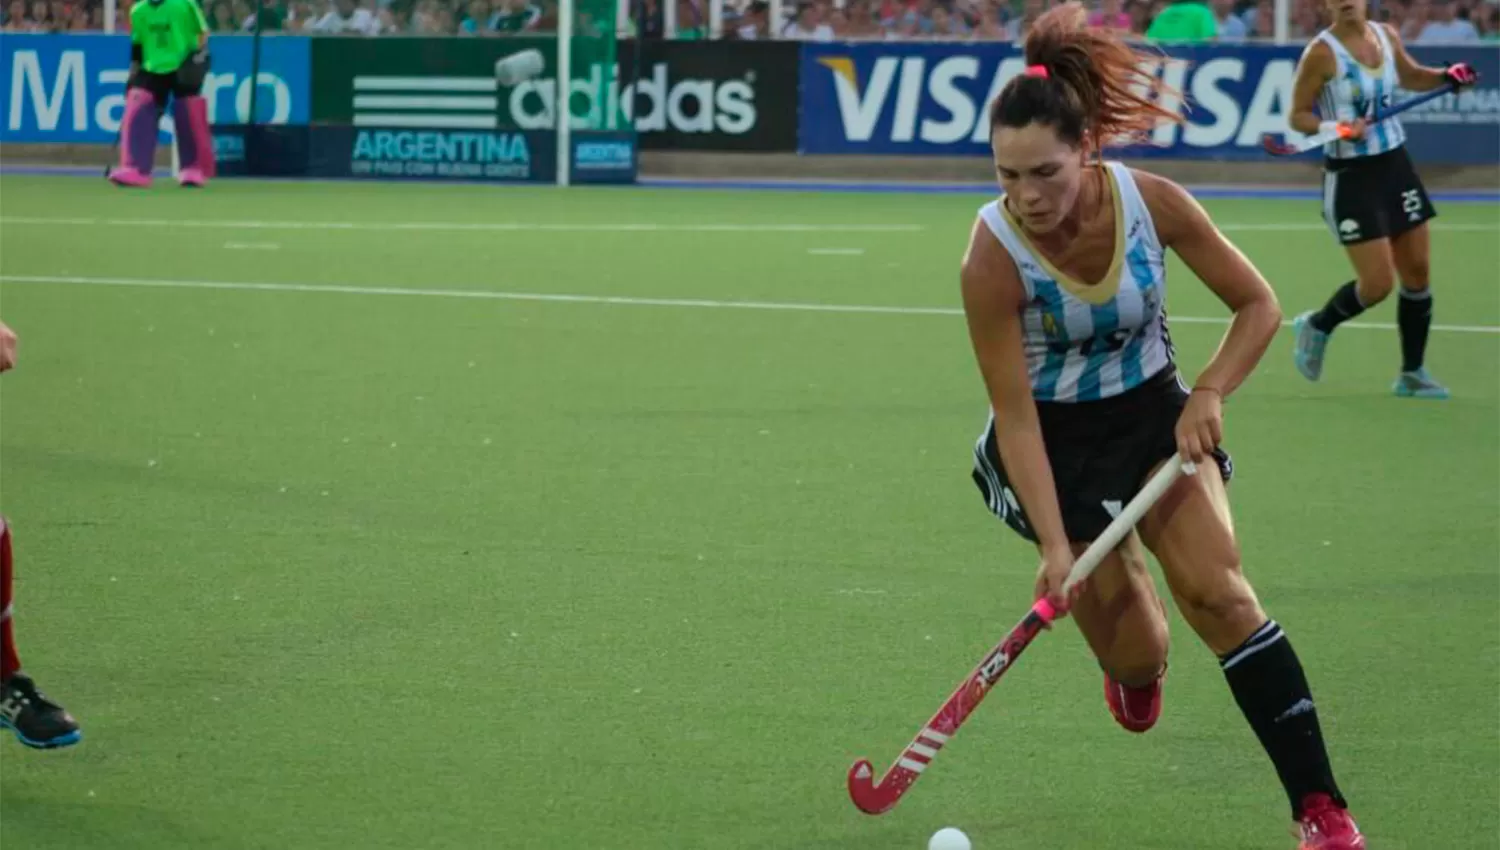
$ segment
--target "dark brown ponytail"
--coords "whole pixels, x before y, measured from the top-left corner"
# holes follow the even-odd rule
[[[1087,137],[1098,147],[1144,137],[1162,120],[1181,122],[1181,115],[1160,105],[1164,95],[1173,94],[1161,81],[1141,68],[1142,64],[1158,61],[1158,57],[1133,49],[1107,29],[1086,27],[1087,12],[1075,1],[1051,9],[1035,21],[1023,45],[1027,71],[1009,81],[991,107],[991,131],[1001,126],[1017,128],[1036,122],[1053,128],[1064,141],[1077,145]]]

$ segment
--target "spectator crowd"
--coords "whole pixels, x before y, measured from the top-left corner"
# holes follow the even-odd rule
[[[784,0],[782,21],[771,21],[771,6],[764,0],[724,0],[722,38],[736,40],[769,39],[821,41],[869,40],[1020,41],[1033,21],[1051,5],[1050,0]],[[360,36],[406,35],[492,37],[554,30],[557,0],[263,0],[258,13],[251,0],[201,0],[213,31]],[[1377,0],[1371,16],[1395,25],[1409,44],[1500,43],[1500,0]],[[611,25],[586,9],[630,2],[629,15],[617,14],[615,24],[621,37],[667,38],[669,25],[662,2],[675,3],[671,37],[686,40],[710,38],[708,0],[576,0],[584,33]],[[4,8],[3,30],[13,32],[84,32],[105,30],[104,0],[10,0]],[[1200,0],[1212,13],[1216,31],[1200,40],[1266,40],[1274,38],[1274,0]],[[1092,0],[1091,24],[1153,39],[1152,25],[1170,0]],[[1291,0],[1290,39],[1304,41],[1327,24],[1325,0]],[[130,0],[119,0],[118,29],[127,30]]]

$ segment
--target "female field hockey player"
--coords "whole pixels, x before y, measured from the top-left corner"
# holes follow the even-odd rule
[[[41,693],[31,678],[23,673],[15,642],[13,620],[13,555],[10,529],[4,517],[0,515],[0,728],[12,731],[20,742],[30,747],[44,749],[68,746],[81,740],[79,726],[68,712]],[[16,365],[17,337],[4,323],[0,321],[0,373],[12,368]]]
[[[1106,29],[1085,29],[1083,9],[1074,2],[1044,14],[1025,42],[1026,71],[1008,83],[991,107],[992,147],[1003,196],[980,210],[962,266],[961,286],[972,345],[992,406],[991,420],[977,444],[974,478],[992,511],[1041,550],[1035,593],[1070,611],[1103,669],[1107,705],[1119,724],[1136,733],[1150,729],[1159,715],[1168,646],[1166,615],[1145,564],[1141,543],[1155,554],[1184,618],[1219,659],[1231,691],[1285,786],[1303,850],[1356,850],[1365,844],[1336,785],[1302,665],[1281,627],[1265,613],[1241,570],[1225,486],[1233,468],[1220,446],[1223,402],[1249,376],[1277,331],[1282,316],[1272,289],[1185,190],[1168,180],[1096,158],[1103,141],[1151,130],[1161,119],[1181,120],[1154,104],[1159,83],[1136,70],[1141,57]],[[1188,391],[1176,370],[1164,312],[1166,252],[1170,248],[1234,314],[1218,352]],[[1174,451],[1203,465],[1199,474],[1179,479],[1071,600],[1060,591],[1076,557]]]
[[[1321,310],[1307,312],[1295,318],[1295,365],[1308,380],[1319,380],[1329,337],[1337,326],[1387,298],[1398,276],[1401,284],[1397,313],[1403,365],[1393,387],[1397,396],[1444,399],[1450,394],[1425,368],[1424,359],[1432,312],[1429,273],[1429,237],[1427,221],[1437,215],[1406,151],[1404,129],[1396,117],[1370,124],[1366,120],[1376,106],[1389,107],[1398,88],[1425,92],[1449,83],[1464,87],[1478,80],[1473,67],[1462,63],[1440,68],[1425,67],[1412,60],[1392,26],[1367,21],[1366,0],[1327,0],[1333,25],[1317,35],[1304,52],[1295,78],[1291,127],[1311,135],[1327,124],[1344,124],[1348,137],[1325,147],[1323,211],[1327,225],[1349,255],[1357,278],[1339,287]]]

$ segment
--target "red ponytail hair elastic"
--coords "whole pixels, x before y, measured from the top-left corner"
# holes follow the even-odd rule
[[[1025,67],[1024,75],[1030,77],[1037,77],[1045,79],[1049,78],[1050,74],[1046,66],[1041,64],[1035,64]]]

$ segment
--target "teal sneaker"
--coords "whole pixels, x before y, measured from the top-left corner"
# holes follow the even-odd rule
[[[1410,398],[1435,399],[1447,399],[1451,396],[1449,390],[1430,375],[1425,367],[1414,371],[1400,373],[1393,386],[1393,390],[1396,396]]]
[[[1294,359],[1296,367],[1305,378],[1311,381],[1318,381],[1321,375],[1325,351],[1330,335],[1315,328],[1310,321],[1315,311],[1308,311],[1296,317],[1293,322],[1295,336]]]

